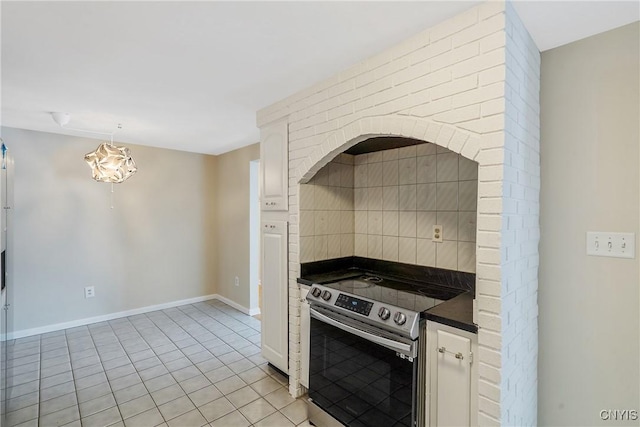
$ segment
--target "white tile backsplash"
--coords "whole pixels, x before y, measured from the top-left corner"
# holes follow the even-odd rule
[[[367,187],[382,187],[383,183],[383,165],[382,161],[377,163],[371,163],[366,165],[367,169]]]
[[[416,184],[416,210],[421,211],[436,211],[436,186],[435,182],[430,184]]]
[[[410,158],[403,158],[398,161],[398,181],[399,185],[412,184],[416,184],[416,157]]]
[[[458,182],[446,182],[442,183],[436,183],[436,210],[440,211],[442,210],[451,211],[458,210]]]
[[[412,146],[403,147],[396,150],[398,150],[398,159],[417,157],[416,145]]]
[[[341,240],[340,257],[346,257],[355,255],[354,240],[354,234],[341,234]]]
[[[460,156],[459,158],[458,169],[459,181],[471,180],[477,180],[478,176],[478,164],[475,162],[464,157]]]
[[[458,211],[436,211],[436,224],[441,225],[442,227],[442,236],[443,240],[454,241],[458,240]]]
[[[445,182],[458,181],[458,160],[460,156],[455,153],[448,153],[446,154],[442,154],[437,156],[437,171],[436,178],[437,182]]]
[[[417,175],[416,183],[429,183],[436,182],[436,157],[438,156],[432,155],[428,155],[424,156],[416,157],[416,168]]]
[[[367,197],[368,201],[367,204],[368,210],[382,210],[383,202],[383,187],[369,187],[367,193]]]
[[[399,231],[398,235],[401,237],[417,237],[416,228],[416,211],[400,211],[398,214],[398,219]]]
[[[354,188],[354,210],[359,211],[364,210],[365,212],[368,208],[367,206],[368,194],[368,188]]]
[[[459,212],[458,223],[458,240],[468,242],[476,242],[476,237],[477,217],[476,212]]]
[[[416,237],[423,239],[431,239],[432,237],[433,225],[438,224],[436,220],[437,211],[416,211],[416,229],[417,233]]]
[[[328,258],[337,258],[341,256],[341,235],[337,234],[327,235],[327,254]]]
[[[399,210],[403,211],[410,210],[416,210],[416,185],[414,184],[412,185],[400,185],[398,188],[398,198]]]
[[[363,155],[367,157],[367,163],[375,163],[382,162],[383,160],[383,151],[377,151],[379,152],[374,152],[365,154]]]
[[[341,186],[347,188],[353,188],[354,186],[354,169],[353,165],[344,165],[344,166],[341,171]]]
[[[419,144],[415,146],[416,148],[416,156],[418,157],[430,155],[435,155],[437,151],[436,149],[436,145],[434,144]]]
[[[301,185],[300,187],[299,196],[300,210],[315,210],[315,201],[314,197],[315,191],[315,185]]]
[[[399,213],[396,209],[395,211],[383,211],[383,235],[394,236],[399,236]]]
[[[327,236],[325,235],[315,235],[314,240],[315,250],[314,255],[316,259],[328,259],[328,255]]]
[[[399,187],[397,185],[395,186],[383,187],[383,210],[387,211],[388,210],[396,211],[399,209],[398,198]]]
[[[436,255],[436,247],[437,243],[433,243],[431,239],[421,239],[417,239],[416,257],[416,264],[424,266],[436,267],[435,259]]]
[[[355,163],[371,168],[374,164],[377,172],[382,165],[382,259],[457,270],[475,272],[476,201],[477,197],[477,164],[445,148],[438,148],[433,144],[420,144],[415,146],[382,151],[382,156],[359,155],[354,158]],[[378,204],[373,200],[379,196],[377,174],[369,172],[366,180],[361,181],[362,185],[369,188],[367,195],[368,216],[362,211],[355,212],[355,231],[378,235]],[[432,243],[432,231],[435,224],[442,225],[444,243]],[[368,257],[378,253],[378,241],[376,237],[375,243],[368,242]],[[473,257],[468,253],[473,247]],[[362,161],[361,156],[369,156]],[[364,221],[368,226],[361,225]]]
[[[388,163],[394,160],[398,160],[398,150],[396,149],[392,149],[390,150],[386,150],[382,151],[383,157],[383,162]]]
[[[382,211],[368,211],[367,230],[367,234],[372,235],[382,235]]]
[[[399,162],[396,158],[382,163],[383,173],[382,186],[397,186],[399,182]],[[389,151],[395,151],[397,156],[397,150],[386,150]]]
[[[354,232],[358,234],[367,234],[368,220],[368,211],[364,210],[360,211],[354,211],[354,219],[355,217],[354,226]]]
[[[313,179],[307,184],[300,185],[299,194],[300,209],[299,214],[300,249],[300,262],[305,262],[353,255],[355,251],[354,233],[355,229],[354,202],[354,157],[343,153],[319,171]],[[364,191],[362,212],[366,217],[367,211],[366,198],[367,188],[362,188]]]
[[[383,236],[370,234],[367,237],[367,256],[371,258],[379,259],[383,259],[382,244],[383,240]]]
[[[314,220],[315,225],[314,230],[314,235],[317,236],[329,234],[328,225],[327,211],[315,211]]]
[[[460,242],[460,240],[457,244],[458,260],[458,270],[466,272],[475,272],[476,254],[476,246],[475,242]]]
[[[458,197],[459,201],[459,210],[464,211],[477,211],[477,181],[460,181],[459,184],[459,193]]]
[[[367,187],[368,179],[368,169],[367,164],[359,164],[354,166],[354,188],[360,188]]]
[[[457,241],[444,241],[441,243],[436,243],[436,267],[446,269],[456,270],[457,268],[458,255],[457,252]]]
[[[399,257],[398,261],[402,263],[412,264],[416,264],[417,248],[417,239],[409,237],[400,237],[398,246],[399,252]]]
[[[475,256],[477,188],[477,164],[444,148],[437,148],[431,143],[353,156],[343,153],[327,165],[308,184],[300,185],[300,260],[305,262],[353,255],[470,272],[475,272]],[[432,231],[435,223],[443,226],[443,243],[432,242]]]
[[[355,234],[354,239],[354,256],[367,257],[368,253],[368,243],[367,234]]]
[[[382,236],[382,243],[383,255],[382,259],[389,261],[393,261],[397,262],[399,258],[399,253],[398,249],[399,239],[397,236]]]

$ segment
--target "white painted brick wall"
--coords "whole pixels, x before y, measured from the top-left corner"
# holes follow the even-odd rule
[[[506,47],[505,160],[504,193],[505,209],[503,214],[508,220],[502,229],[504,240],[501,250],[503,259],[502,304],[503,329],[502,334],[502,375],[500,388],[502,392],[500,405],[501,419],[504,425],[537,425],[537,357],[538,347],[537,310],[539,219],[540,164],[539,151],[540,126],[539,120],[540,54],[511,4],[506,4],[507,27]]]
[[[511,6],[499,1],[491,1],[456,16],[338,74],[258,112],[257,123],[259,127],[287,116],[289,121],[290,222],[298,225],[298,184],[306,182],[338,153],[373,135],[405,136],[435,143],[478,162],[478,206],[476,260],[479,325],[479,375],[478,420],[481,425],[532,425],[536,423],[537,300],[537,268],[539,165],[539,122],[538,118],[539,54]],[[305,392],[299,384],[300,300],[295,280],[299,275],[299,238],[297,225],[289,228],[290,256],[289,284],[290,392],[296,397]]]

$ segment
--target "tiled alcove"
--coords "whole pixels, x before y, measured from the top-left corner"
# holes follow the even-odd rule
[[[430,143],[415,145],[356,155],[341,153],[324,167],[307,183],[300,186],[300,262],[308,262],[354,255],[364,257],[470,272],[475,272],[475,246],[477,217],[477,163],[447,149]],[[443,243],[432,242],[433,228],[435,224],[443,226]]]

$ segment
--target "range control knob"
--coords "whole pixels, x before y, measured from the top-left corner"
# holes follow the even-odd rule
[[[397,325],[402,325],[406,322],[406,318],[407,319],[405,314],[401,312],[396,312],[394,316],[394,320]]]
[[[385,307],[381,307],[378,312],[378,316],[383,320],[385,320],[389,319],[391,313],[390,310]]]
[[[323,290],[321,296],[325,301],[328,301],[331,297],[331,293],[327,290]]]
[[[315,287],[311,289],[311,293],[313,297],[319,298],[321,295],[322,292],[319,288],[315,288]]]

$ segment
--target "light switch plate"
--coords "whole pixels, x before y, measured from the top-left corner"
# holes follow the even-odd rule
[[[635,233],[592,232],[587,232],[587,255],[598,256],[624,258],[631,259],[635,258]]]

